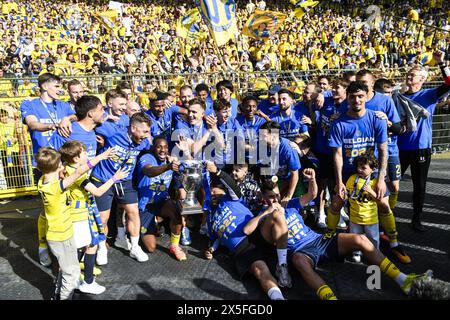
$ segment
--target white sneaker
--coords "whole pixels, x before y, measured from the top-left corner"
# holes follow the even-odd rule
[[[341,208],[340,215],[342,219],[346,222],[350,221],[349,220],[349,217],[347,212],[347,208],[346,207],[342,207],[344,208]]]
[[[352,261],[356,263],[361,263],[361,255],[357,253],[354,253],[352,256],[351,261]]]
[[[124,249],[128,251],[130,251],[131,247],[131,243],[128,239],[127,237],[123,238],[116,238],[115,243],[114,241],[114,246],[120,248]]]
[[[149,259],[148,256],[142,249],[139,245],[132,247],[130,251],[130,257],[131,257],[135,259],[139,262],[144,262],[148,260]]]
[[[343,218],[341,214],[339,221],[337,225],[337,228],[342,229],[346,229],[347,227],[346,223]]]
[[[320,212],[319,214],[319,218],[317,223],[317,227],[323,229],[327,228],[326,221],[326,216],[325,212]]]
[[[49,267],[52,263],[48,250],[48,248],[42,248],[44,249],[39,249],[38,256],[39,256],[39,260],[40,264],[46,267]]]
[[[96,264],[100,266],[105,265],[108,263],[107,251],[106,247],[101,248],[99,245],[96,258]]]
[[[97,295],[103,293],[106,289],[105,287],[100,285],[94,280],[91,284],[89,284],[84,281],[81,284],[78,288],[78,290],[84,293],[94,294]]]

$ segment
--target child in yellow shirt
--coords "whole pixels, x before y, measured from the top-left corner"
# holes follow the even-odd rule
[[[56,287],[55,294],[62,300],[67,300],[72,298],[74,290],[78,287],[80,272],[80,268],[77,255],[77,250],[74,242],[72,220],[70,214],[70,200],[67,188],[76,182],[78,178],[88,171],[92,167],[96,165],[99,161],[104,160],[113,155],[113,149],[109,149],[95,158],[90,162],[90,166],[84,164],[76,169],[74,173],[66,178],[62,179],[64,168],[61,161],[61,154],[57,151],[48,147],[43,147],[38,152],[36,156],[37,167],[43,174],[38,183],[37,189],[43,201],[44,209],[47,222],[46,238],[50,249],[54,256],[57,258],[60,269],[56,283]]]
[[[80,263],[81,269],[84,269],[84,278],[78,289],[83,293],[100,294],[104,292],[106,288],[98,284],[94,278],[94,271],[97,249],[99,241],[106,240],[102,223],[95,203],[94,196],[99,197],[111,188],[115,181],[121,180],[128,175],[128,171],[123,171],[119,169],[112,178],[99,187],[90,182],[88,173],[85,173],[75,181],[73,185],[68,188],[70,203],[70,214],[72,219],[75,245],[78,250],[78,260],[80,261],[84,254],[84,263]],[[91,165],[88,161],[88,157],[85,144],[76,140],[66,141],[59,151],[62,159],[65,165],[66,176],[70,176],[81,166],[85,164]],[[101,272],[97,269],[97,275]]]
[[[347,181],[346,186],[348,193],[348,200],[350,207],[350,220],[349,233],[365,234],[373,243],[378,250],[379,247],[379,226],[377,204],[375,200],[378,197],[373,189],[377,182],[378,178],[373,178],[372,174],[378,166],[378,162],[375,156],[371,154],[366,154],[359,156],[356,160],[357,174],[352,175]],[[352,259],[355,262],[360,262],[362,253],[359,251],[354,251]]]

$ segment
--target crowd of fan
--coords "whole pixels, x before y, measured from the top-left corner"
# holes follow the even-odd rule
[[[448,30],[450,26],[447,2],[438,0],[426,2],[412,1],[396,1],[393,5],[388,1],[359,1],[356,6],[349,6],[347,1],[324,1],[301,19],[289,17],[295,7],[289,2],[237,1],[237,23],[240,31],[256,7],[285,12],[288,17],[275,36],[265,42],[240,35],[224,46],[217,48],[204,23],[200,23],[202,33],[206,36],[185,39],[177,36],[176,21],[194,5],[176,0],[152,1],[132,1],[124,6],[124,14],[115,21],[115,26],[110,30],[92,15],[108,10],[108,1],[68,1],[52,2],[44,0],[20,2],[16,0],[2,1],[0,21],[0,78],[29,76],[35,77],[46,72],[67,76],[114,74],[180,74],[230,72],[242,72],[241,81],[254,83],[254,88],[246,87],[242,89],[267,89],[273,79],[269,76],[256,77],[252,71],[276,72],[298,70],[306,73],[311,70],[376,68],[387,78],[399,77],[402,69],[413,62],[433,66],[432,52],[434,47],[446,51],[449,44]],[[3,80],[0,84],[0,94],[4,96],[36,96],[36,83],[23,80]],[[369,28],[363,23],[367,19],[366,8],[375,2],[382,10],[382,15],[375,23],[378,28]],[[179,76],[164,78],[167,84],[179,89],[183,84],[183,78]],[[94,92],[102,91],[106,84],[99,80],[90,82],[87,86]],[[206,79],[199,77],[198,82],[209,80],[213,83],[218,79]],[[155,87],[160,79],[153,77]]]

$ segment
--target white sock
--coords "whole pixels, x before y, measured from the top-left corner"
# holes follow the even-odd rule
[[[117,238],[120,239],[124,239],[126,235],[126,228],[124,227],[118,227],[117,230]]]
[[[132,236],[130,237],[131,241],[132,247],[135,247],[139,245],[139,236]]]
[[[278,263],[279,265],[286,264],[287,264],[287,249],[277,249]]]
[[[281,291],[278,287],[274,287],[270,289],[269,289],[267,293],[270,299],[273,300],[285,300],[285,299]]]
[[[390,248],[394,248],[398,246],[398,242],[391,242],[390,244]]]
[[[106,250],[106,241],[103,241],[99,242],[98,247],[99,245],[99,249],[103,249]]]
[[[400,274],[397,278],[395,278],[396,283],[400,286],[403,285],[404,282],[407,276],[405,275],[407,274],[401,273]]]

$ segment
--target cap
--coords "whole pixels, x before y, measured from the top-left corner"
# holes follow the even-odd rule
[[[278,84],[274,84],[270,86],[268,92],[272,95],[278,93],[278,91],[282,89],[282,87]]]

